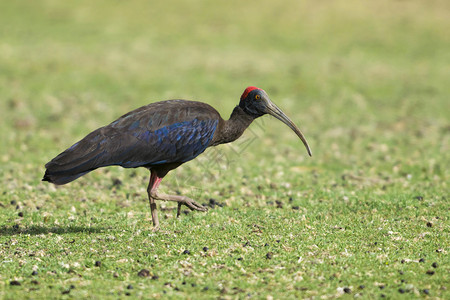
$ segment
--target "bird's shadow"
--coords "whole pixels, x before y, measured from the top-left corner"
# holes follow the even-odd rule
[[[34,225],[29,227],[23,228],[4,225],[0,227],[0,236],[11,236],[23,234],[36,235],[53,233],[56,234],[62,234],[83,233],[87,233],[87,234],[104,232],[107,228],[99,227],[90,227],[72,226],[62,227],[48,226],[50,227],[44,226],[38,226]]]

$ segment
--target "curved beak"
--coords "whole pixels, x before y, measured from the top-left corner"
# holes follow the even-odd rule
[[[306,148],[309,155],[309,156],[313,156],[310,148],[306,139],[298,127],[287,117],[285,113],[283,113],[281,109],[277,107],[274,103],[267,99],[267,101],[266,105],[267,111],[266,112],[284,123],[292,129],[297,135],[301,140]]]

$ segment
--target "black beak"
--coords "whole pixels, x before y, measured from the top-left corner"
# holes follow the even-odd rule
[[[298,127],[287,117],[285,113],[282,112],[280,108],[279,108],[273,103],[269,100],[267,99],[266,107],[267,109],[267,113],[273,116],[284,123],[292,129],[297,135],[301,140],[306,148],[309,155],[309,156],[313,156],[310,148],[306,139]]]

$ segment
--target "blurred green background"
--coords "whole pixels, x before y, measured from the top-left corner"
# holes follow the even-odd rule
[[[73,207],[104,215],[105,228],[149,228],[150,217],[146,201],[147,171],[113,168],[97,171],[61,189],[40,182],[45,163],[91,131],[140,106],[163,99],[181,98],[208,102],[227,119],[245,87],[253,85],[263,88],[303,131],[311,145],[313,157],[309,159],[301,143],[287,127],[273,118],[266,117],[256,121],[240,142],[207,151],[203,156],[171,173],[162,184],[162,190],[180,192],[206,203],[211,196],[227,204],[218,215],[234,216],[239,211],[249,218],[265,218],[256,211],[273,214],[276,209],[273,203],[291,198],[305,215],[330,225],[345,219],[351,224],[370,214],[380,218],[400,216],[405,223],[391,223],[416,233],[434,217],[440,216],[432,230],[433,244],[414,244],[412,252],[448,246],[448,206],[450,106],[450,2],[446,1],[210,1],[93,1],[0,1],[0,179],[2,242],[9,241],[11,236],[35,239],[49,227],[67,222],[67,212]],[[308,291],[295,290],[304,297],[336,291],[334,284],[320,288],[313,275],[307,283]],[[416,280],[438,290],[435,295],[445,298],[440,277],[426,277],[423,269]],[[124,211],[138,211],[138,218],[132,226],[107,217]],[[219,218],[214,212],[185,216],[195,229],[202,227],[201,220]],[[6,288],[8,280],[24,276],[17,265],[0,276]],[[294,222],[299,219],[289,211],[276,212],[278,218]],[[31,218],[17,218],[17,209],[9,203],[17,203]],[[174,220],[169,216],[161,225],[174,231]],[[85,227],[87,220],[75,215],[76,226]],[[110,184],[115,178],[122,182],[120,190]],[[279,296],[293,294],[278,286]],[[14,234],[13,226],[18,224],[24,231]],[[14,258],[10,251],[3,247],[3,255]],[[373,269],[369,263],[360,268]],[[426,199],[420,205],[416,199]],[[336,208],[337,215],[329,215]]]

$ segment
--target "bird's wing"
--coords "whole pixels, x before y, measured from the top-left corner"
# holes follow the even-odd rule
[[[182,163],[191,160],[203,152],[208,146],[214,135],[219,120],[200,120],[196,118],[195,119],[173,123],[169,125],[161,127],[156,130],[152,130],[144,127],[137,127],[114,134],[105,133],[107,141],[103,149],[106,150],[104,165],[119,165],[125,167],[151,166],[166,163]]]
[[[54,174],[58,176],[83,174],[97,168],[112,165],[118,165],[129,168],[144,166],[149,167],[160,164],[169,163],[181,163],[191,160],[204,151],[209,145],[214,135],[220,116],[212,107],[204,103],[180,100],[171,100],[148,105],[135,110],[121,117],[107,126],[97,129],[56,157],[46,165],[48,175]]]

